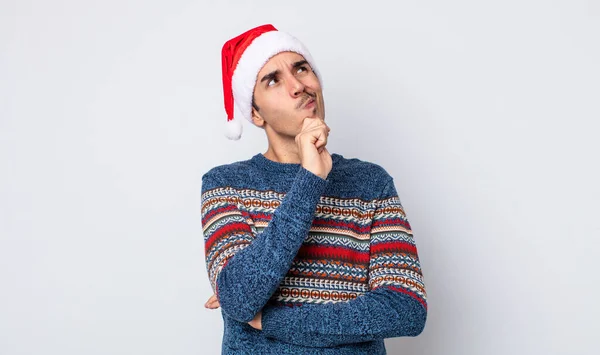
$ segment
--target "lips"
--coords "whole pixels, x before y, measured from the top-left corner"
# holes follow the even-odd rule
[[[305,103],[304,108],[309,108],[309,106],[311,106],[315,101],[315,99],[312,99],[308,100],[306,104]]]

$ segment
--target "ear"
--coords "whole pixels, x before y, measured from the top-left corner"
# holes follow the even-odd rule
[[[252,110],[252,120],[255,126],[261,127],[263,126],[265,122],[264,120],[258,111],[253,107]]]

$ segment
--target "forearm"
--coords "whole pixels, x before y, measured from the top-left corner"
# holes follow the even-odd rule
[[[244,249],[239,251],[225,263],[216,280],[216,293],[223,310],[234,319],[245,322],[252,320],[258,311],[265,305],[288,271],[292,262],[308,233],[312,224],[316,205],[326,186],[327,181],[301,168],[280,206],[275,210],[267,227],[248,245]]]
[[[319,305],[307,304],[297,307],[266,305],[262,312],[262,330],[266,336],[285,342],[306,346],[321,347],[330,347],[342,344],[353,343],[403,336],[415,336],[421,333],[425,325],[427,314],[426,303],[416,296],[394,290],[381,287],[347,302],[342,302]]]

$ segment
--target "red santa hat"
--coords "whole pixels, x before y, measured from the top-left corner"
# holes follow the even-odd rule
[[[317,69],[313,59],[306,47],[297,39],[289,34],[278,30],[272,24],[265,24],[249,30],[227,41],[222,48],[222,69],[224,100],[225,110],[227,114],[227,121],[225,133],[226,137],[233,140],[240,139],[242,132],[242,124],[239,117],[234,117],[234,103],[242,117],[246,119],[252,123],[252,99],[258,73],[271,57],[281,52],[288,51],[295,52],[303,56],[317,76],[321,82],[321,76]]]

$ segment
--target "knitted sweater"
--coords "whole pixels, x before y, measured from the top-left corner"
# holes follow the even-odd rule
[[[325,180],[298,164],[274,162],[260,153],[247,160],[214,167],[202,176],[201,210],[207,272],[211,285],[218,298],[224,323],[221,354],[386,354],[384,338],[419,335],[425,326],[427,311],[427,297],[416,246],[408,220],[395,188],[393,178],[380,165],[332,153],[333,167]],[[262,330],[257,330],[248,324],[262,309]]]

